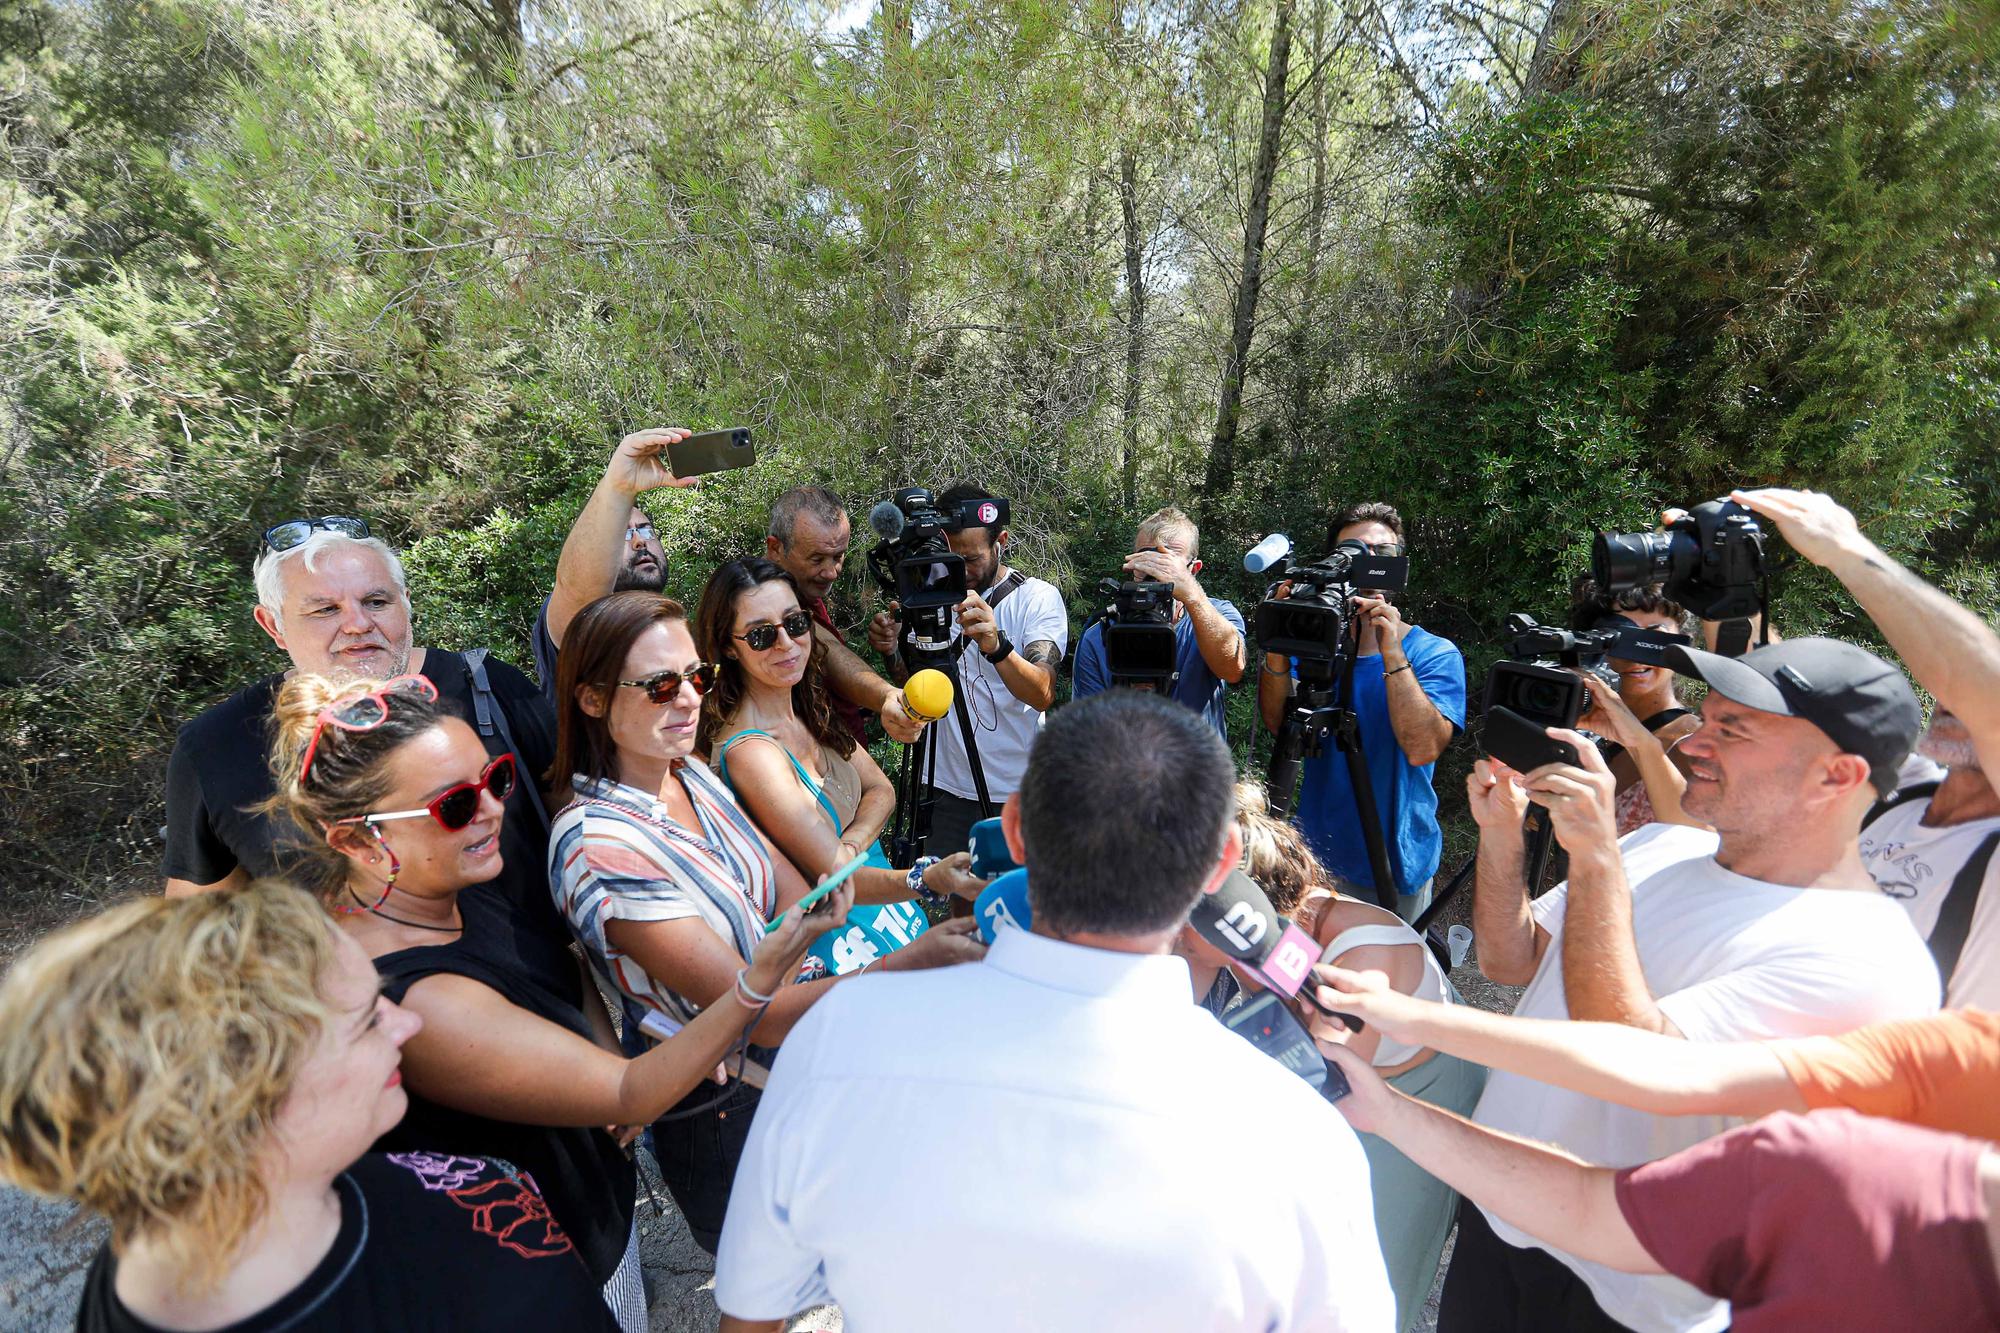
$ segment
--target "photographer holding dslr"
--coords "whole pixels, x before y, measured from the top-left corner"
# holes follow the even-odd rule
[[[1405,622],[1389,591],[1364,587],[1352,601],[1358,627],[1354,651],[1351,706],[1395,886],[1395,911],[1406,920],[1414,920],[1425,908],[1444,846],[1432,780],[1434,763],[1465,723],[1466,682],[1463,658],[1452,642]],[[1354,883],[1379,890],[1360,822],[1358,795],[1343,756],[1330,745],[1305,762],[1295,819],[1318,858],[1329,869]],[[1329,546],[1355,543],[1377,557],[1404,555],[1403,521],[1392,505],[1365,502],[1347,508],[1332,519]],[[1259,682],[1259,711],[1266,728],[1279,734],[1300,673],[1294,657],[1267,651]]]
[[[972,824],[992,814],[1018,789],[1044,713],[1054,704],[1056,673],[1067,644],[1068,614],[1054,585],[1010,569],[1004,562],[1011,539],[1008,503],[976,483],[960,481],[935,498],[935,506],[950,554],[961,560],[965,594],[951,606],[946,638],[925,639],[929,652],[955,659],[959,695],[976,736],[977,761],[992,809],[983,813],[965,734],[949,717],[928,732],[935,750],[935,771],[928,789],[928,854],[942,855],[967,849]],[[869,639],[898,683],[931,662],[910,660],[918,649],[905,629],[902,603],[895,600],[869,624]],[[916,531],[925,526],[892,502],[882,502],[870,516],[871,525],[890,547],[907,524]],[[921,498],[924,512],[930,508],[929,493],[914,489],[898,495]],[[932,567],[946,574],[952,562],[939,560]]]
[[[1226,741],[1225,690],[1241,680],[1247,663],[1243,616],[1229,601],[1211,599],[1196,578],[1203,565],[1198,556],[1198,528],[1181,510],[1167,506],[1146,517],[1138,527],[1132,554],[1122,564],[1128,587],[1146,588],[1148,584],[1166,585],[1170,592],[1171,657],[1163,651],[1154,667],[1165,672],[1163,693],[1201,714]],[[1124,682],[1117,653],[1107,653],[1107,634],[1119,634],[1124,627],[1101,621],[1086,629],[1079,641],[1071,697],[1079,700]]]

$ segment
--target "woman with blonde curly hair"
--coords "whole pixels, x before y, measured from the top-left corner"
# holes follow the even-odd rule
[[[531,1180],[510,1165],[474,1157],[369,1154],[369,1145],[405,1114],[399,1054],[421,1021],[383,996],[362,948],[333,929],[320,908],[290,885],[266,880],[237,891],[127,903],[49,937],[16,964],[0,989],[0,1177],[25,1189],[74,1201],[110,1220],[112,1238],[90,1269],[77,1326],[89,1333],[162,1329],[354,1329],[389,1327],[615,1327],[597,1289]]]
[[[431,683],[420,677],[341,684],[305,675],[288,680],[277,696],[271,758],[279,806],[313,842],[313,874],[347,932],[372,958],[386,994],[424,1019],[403,1055],[412,1108],[383,1146],[498,1157],[531,1173],[624,1328],[646,1327],[634,1212],[637,1175],[620,1142],[678,1103],[707,1078],[791,977],[815,929],[794,909],[739,960],[719,1001],[673,1038],[630,1060],[621,1053],[607,1013],[565,941],[551,939],[489,885],[500,873],[505,794],[521,779],[513,755],[490,758],[470,725],[438,707]],[[829,910],[844,910],[851,899],[844,888],[826,900]]]
[[[1237,786],[1237,821],[1244,840],[1243,869],[1264,891],[1276,909],[1314,937],[1322,949],[1321,960],[1353,971],[1383,973],[1392,989],[1427,999],[1462,1004],[1444,971],[1421,936],[1394,914],[1365,900],[1320,865],[1296,826],[1270,815],[1264,788],[1252,781]],[[1432,1287],[1457,1206],[1457,1194],[1380,1137],[1360,1134],[1370,1165],[1377,1230],[1398,1304],[1400,1329],[1411,1328]],[[1394,1042],[1377,1029],[1343,1033],[1345,1043],[1404,1094],[1468,1116],[1484,1088],[1486,1069],[1452,1055]],[[1180,951],[1188,960],[1198,995],[1214,1005],[1227,985],[1224,956],[1200,939],[1190,927],[1182,932]],[[1307,1022],[1318,1016],[1301,1002],[1298,1015]]]

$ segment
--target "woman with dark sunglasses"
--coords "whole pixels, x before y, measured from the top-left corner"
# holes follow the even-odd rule
[[[876,843],[895,810],[896,794],[890,779],[832,712],[824,646],[815,639],[794,578],[772,560],[754,558],[726,563],[710,575],[696,620],[696,644],[717,669],[717,682],[705,705],[696,742],[762,832],[808,881],[864,855],[872,869],[886,872],[889,862]],[[862,955],[887,954],[923,933],[929,922],[919,908],[891,874],[884,879],[889,902],[871,895],[864,878],[857,893],[862,902],[849,919],[869,945]],[[810,954],[831,974],[857,967],[853,946],[836,951],[829,943]],[[944,864],[925,867],[924,881],[948,893],[960,862],[947,857]]]
[[[341,684],[305,675],[286,682],[275,704],[272,768],[278,794],[272,803],[308,835],[307,873],[348,934],[371,956],[388,998],[421,1017],[424,1026],[402,1051],[411,1109],[379,1147],[499,1158],[532,1175],[624,1328],[646,1326],[634,1220],[636,1173],[619,1140],[621,1126],[642,1125],[683,1100],[707,1078],[790,977],[817,927],[796,913],[782,921],[731,976],[727,996],[677,1037],[632,1060],[620,1053],[606,1012],[563,942],[528,928],[485,886],[500,873],[504,795],[518,778],[512,755],[489,759],[472,727],[438,707],[434,690],[421,678]]]
[[[549,858],[555,900],[591,955],[644,1017],[643,1030],[653,1039],[698,1021],[726,999],[735,974],[772,921],[806,894],[807,882],[746,815],[731,792],[693,753],[704,696],[716,682],[714,666],[702,659],[680,603],[636,589],[603,597],[579,613],[566,632],[559,663],[557,771],[569,776],[577,798],[555,818]],[[719,1104],[703,1090],[654,1131],[661,1173],[699,1244],[713,1254],[758,1095],[757,1086],[738,1078]],[[775,1047],[835,977],[788,986],[757,1021],[745,1079],[757,1079]],[[875,965],[882,970],[965,962],[982,952],[968,921],[936,929]],[[912,895],[910,875],[871,868],[854,875],[855,898],[883,903]],[[977,891],[962,862],[930,868],[933,889]],[[844,904],[817,914],[828,925],[847,918]]]

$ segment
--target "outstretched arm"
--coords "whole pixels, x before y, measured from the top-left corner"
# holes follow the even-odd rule
[[[1322,964],[1317,968],[1323,1004],[1361,1019],[1366,1027],[1399,1042],[1424,1047],[1607,1101],[1660,1115],[1709,1114],[1753,1118],[1779,1111],[1805,1112],[1808,1105],[1771,1046],[1758,1042],[1691,1042],[1616,1023],[1532,1019],[1491,1013],[1463,1004],[1441,1004],[1398,992],[1382,974]]]
[[[694,487],[700,479],[675,477],[665,456],[667,447],[691,436],[684,427],[648,428],[624,437],[611,457],[605,471],[567,537],[559,560],[546,622],[551,639],[559,648],[568,625],[585,605],[613,591],[623,559],[626,528],[634,501],[643,492],[661,487]]]

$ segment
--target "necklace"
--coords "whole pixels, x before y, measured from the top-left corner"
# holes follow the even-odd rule
[[[388,914],[366,904],[354,893],[351,883],[347,891],[360,909],[392,923],[412,928],[440,933],[458,933],[463,930],[463,926],[438,926],[415,922]]]

